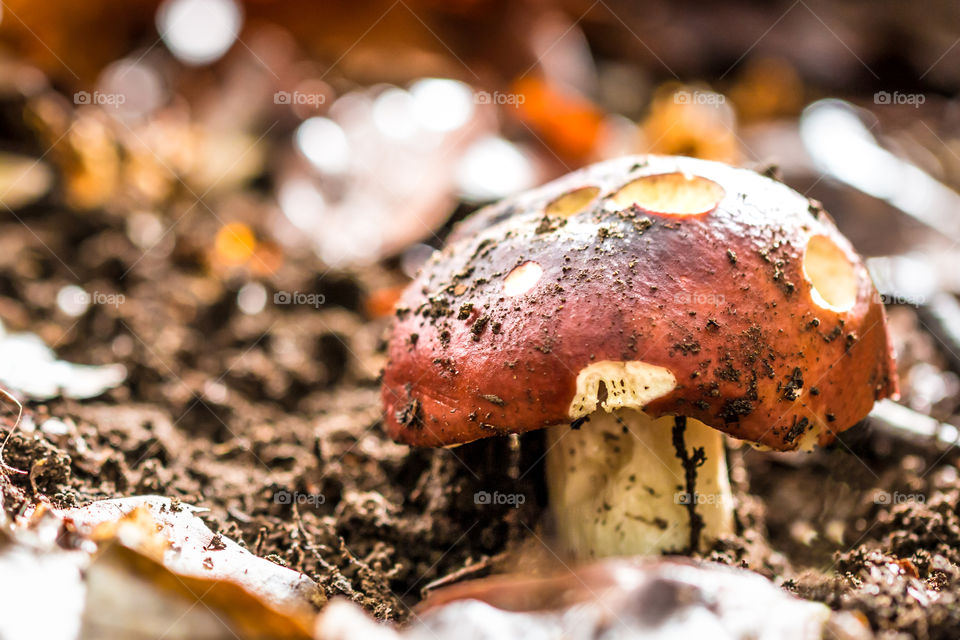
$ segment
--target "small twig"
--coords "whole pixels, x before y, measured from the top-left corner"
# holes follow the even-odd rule
[[[22,403],[6,390],[0,387],[0,393],[6,398],[15,403],[18,407],[18,414],[17,419],[14,425],[7,434],[0,446],[0,469],[9,472],[24,475],[28,472],[11,466],[6,463],[3,456],[7,443],[20,424],[23,412],[23,407]]]
[[[704,523],[703,518],[696,511],[697,501],[696,486],[697,470],[706,460],[704,448],[695,446],[691,456],[688,452],[685,443],[685,432],[687,424],[686,416],[676,416],[672,434],[673,443],[676,454],[684,469],[686,488],[686,508],[689,514],[690,526],[690,534],[687,553],[692,554],[699,549],[700,538]]]
[[[491,569],[494,564],[506,557],[507,553],[503,552],[494,556],[486,556],[476,563],[462,567],[425,585],[420,591],[423,598],[430,592],[442,587],[445,587],[450,585],[475,576],[478,574]]]

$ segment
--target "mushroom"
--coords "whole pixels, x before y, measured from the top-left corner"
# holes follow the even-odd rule
[[[547,480],[556,533],[564,548],[578,557],[698,551],[733,530],[733,503],[726,465],[723,433],[774,450],[808,449],[826,444],[867,415],[876,399],[896,395],[897,384],[883,307],[863,263],[821,207],[781,183],[748,170],[691,158],[643,156],[602,162],[479,211],[455,229],[446,248],[434,254],[398,302],[382,387],[386,430],[397,441],[416,446],[451,446],[490,436],[547,428]]]

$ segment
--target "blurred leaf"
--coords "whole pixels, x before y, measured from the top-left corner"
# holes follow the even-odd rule
[[[37,200],[45,195],[49,190],[53,180],[53,174],[48,165],[37,159],[12,154],[0,153],[0,203],[12,210],[16,210]]]

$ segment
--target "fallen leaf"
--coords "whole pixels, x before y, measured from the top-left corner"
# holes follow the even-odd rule
[[[47,164],[37,159],[6,153],[0,153],[0,203],[5,209],[16,210],[37,200],[47,193],[53,181],[53,173]]]
[[[96,366],[74,364],[57,359],[55,354],[38,335],[27,333],[5,333],[0,324],[0,385],[10,391],[19,392],[34,400],[47,400],[61,395],[69,398],[82,399],[95,397],[120,384],[126,379],[126,368],[119,364]]]

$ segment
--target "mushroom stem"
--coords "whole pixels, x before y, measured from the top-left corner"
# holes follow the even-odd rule
[[[678,553],[705,550],[716,538],[733,532],[733,501],[728,478],[722,433],[694,419],[653,418],[638,410],[620,409],[609,413],[601,409],[594,412],[578,429],[565,424],[548,429],[547,473],[551,505],[559,540],[566,550],[579,558],[641,554]]]

